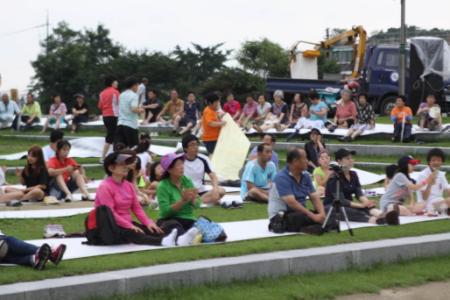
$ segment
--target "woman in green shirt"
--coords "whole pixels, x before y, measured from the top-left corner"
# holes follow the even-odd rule
[[[162,157],[161,162],[161,166],[164,171],[164,175],[157,188],[157,198],[159,205],[159,212],[160,218],[157,223],[159,227],[166,222],[170,222],[173,227],[178,229],[178,234],[183,234],[184,231],[191,232],[197,236],[198,230],[193,226],[196,221],[194,213],[194,208],[199,208],[201,204],[201,200],[190,178],[184,176],[184,154],[179,154],[171,153]]]

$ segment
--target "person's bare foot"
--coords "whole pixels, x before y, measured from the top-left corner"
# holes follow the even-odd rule
[[[145,119],[142,123],[142,125],[147,125],[150,123],[146,120]]]

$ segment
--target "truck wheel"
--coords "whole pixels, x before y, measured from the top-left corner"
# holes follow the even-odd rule
[[[380,114],[383,115],[390,115],[391,111],[395,105],[396,97],[394,96],[388,96],[382,100],[380,107]]]

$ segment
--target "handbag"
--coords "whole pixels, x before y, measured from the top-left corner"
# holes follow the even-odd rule
[[[219,223],[213,222],[209,219],[203,216],[202,216],[197,219],[197,220],[194,225],[200,232],[202,235],[202,242],[207,243],[218,242],[222,242],[226,240],[227,236],[223,228]]]

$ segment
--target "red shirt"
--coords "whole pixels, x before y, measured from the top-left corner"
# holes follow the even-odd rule
[[[239,102],[235,100],[233,100],[230,102],[227,101],[224,105],[223,110],[228,113],[233,117],[240,111],[241,107]]]
[[[120,94],[118,90],[113,87],[108,87],[101,92],[99,96],[98,108],[101,110],[103,116],[106,117],[113,116],[117,117],[118,116],[118,112],[119,98]]]
[[[336,105],[336,117],[338,120],[351,118],[351,119],[355,120],[357,115],[357,111],[355,103],[353,101],[349,101],[346,103],[344,103],[343,100],[340,104]]]
[[[64,162],[62,162],[55,156],[51,158],[50,158],[47,163],[47,168],[56,169],[60,169],[64,168],[68,166],[78,166],[78,164],[75,160],[71,158],[67,158],[62,161]],[[70,174],[66,171],[64,171],[62,175],[65,182],[68,182],[70,178]]]

